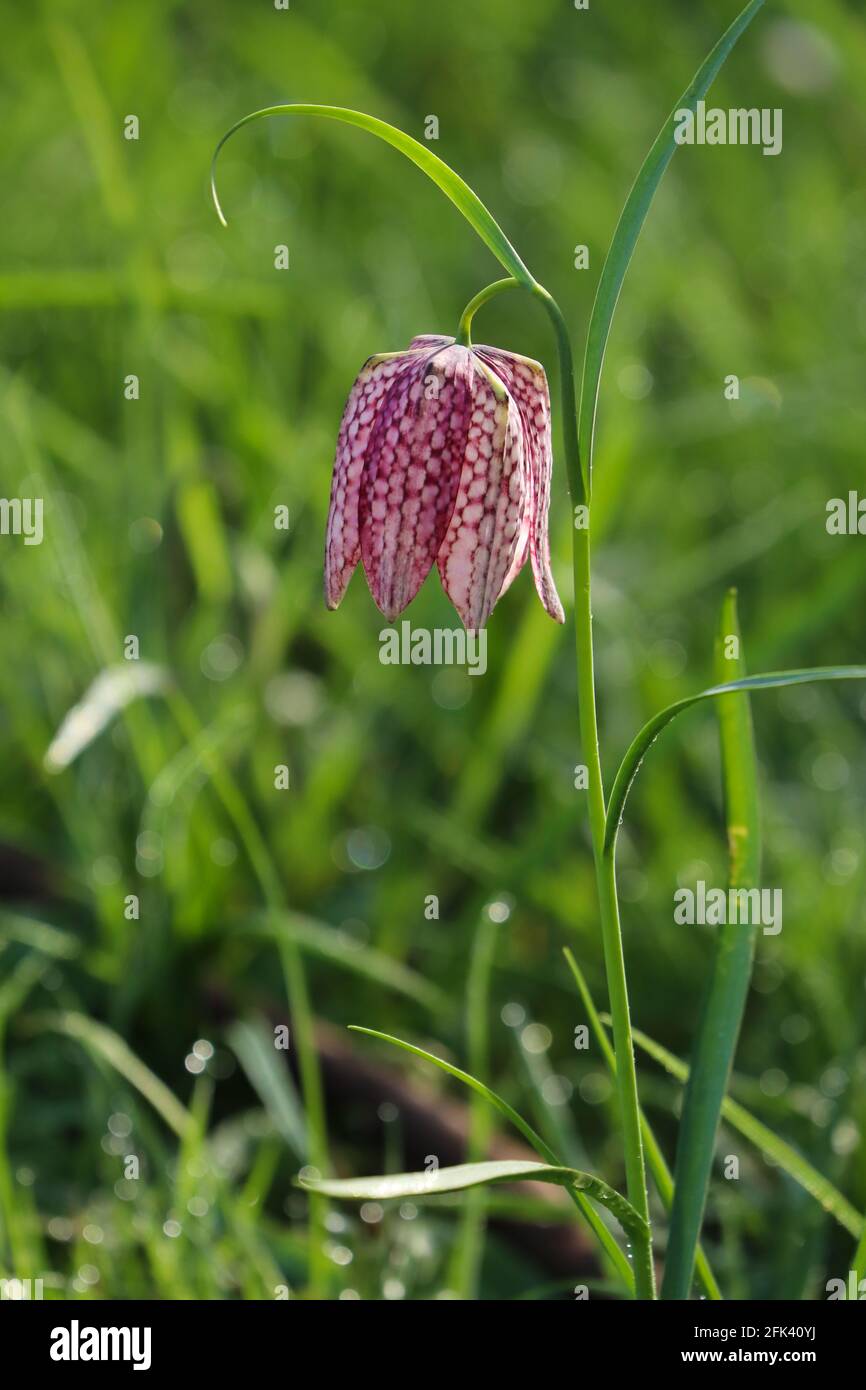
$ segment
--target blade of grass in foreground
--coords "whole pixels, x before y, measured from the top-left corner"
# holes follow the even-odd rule
[[[530,1161],[499,1160],[464,1164],[427,1171],[386,1175],[355,1179],[327,1180],[299,1177],[300,1185],[310,1191],[337,1198],[376,1201],[431,1196],[502,1182],[533,1181],[552,1183],[586,1194],[599,1203],[615,1217],[627,1238],[632,1239],[644,1228],[643,1220],[623,1196],[594,1175],[574,1169]]]
[[[666,1211],[670,1212],[673,1200],[674,1186],[673,1179],[655,1135],[642,1110],[640,1116],[643,1140],[648,1164],[658,1192]],[[564,954],[580,994],[594,1035],[610,1072],[615,1077],[616,1067],[615,1053],[604,1026],[598,1014],[584,977],[571,951],[565,947]],[[699,1245],[696,1255],[696,1269],[698,1277],[708,1298],[715,1302],[723,1297],[704,1252]]]
[[[433,1054],[386,1033],[356,1025],[349,1025],[350,1030],[390,1044],[434,1065],[484,1098],[508,1120],[523,1136],[534,1150],[551,1166],[561,1167],[556,1155],[526,1120],[504,1099],[478,1079]],[[582,1191],[570,1187],[566,1190],[587,1221],[630,1293],[634,1293],[634,1277],[628,1261],[609,1230]]]
[[[711,51],[667,119],[646,158],[630,191],[616,227],[600,278],[591,316],[583,368],[579,417],[579,444],[587,495],[591,494],[591,478],[595,425],[601,374],[610,328],[625,275],[656,190],[677,147],[675,137],[677,111],[687,109],[694,111],[698,102],[706,93],[736,42],[763,4],[765,0],[750,0]]]
[[[722,1117],[728,1125],[746,1138],[772,1163],[779,1168],[807,1192],[852,1236],[866,1241],[866,1221],[837,1188],[796,1150],[736,1101],[726,1096],[721,1107]],[[634,1030],[635,1043],[662,1065],[671,1076],[684,1084],[688,1079],[689,1069],[686,1063],[639,1030]]]
[[[697,1245],[706,1202],[722,1103],[727,1089],[751,977],[757,921],[728,921],[719,928],[713,963],[695,1044],[679,1129],[674,1179],[674,1195],[662,1293],[664,1299],[687,1300],[691,1286]],[[746,891],[760,888],[761,856],[757,762],[748,693],[727,694],[718,701],[725,813],[729,852],[729,888]],[[729,590],[723,603],[715,653],[716,674],[722,684],[728,671],[741,680],[745,674],[735,590]]]

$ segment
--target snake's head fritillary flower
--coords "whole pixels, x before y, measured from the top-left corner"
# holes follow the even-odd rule
[[[360,558],[376,605],[390,622],[413,600],[435,560],[443,586],[468,630],[482,629],[497,602],[530,557],[538,593],[547,612],[559,623],[565,619],[551,572],[548,533],[548,510],[552,461],[549,388],[543,367],[530,359],[487,346],[463,347],[443,336],[415,337],[408,350],[369,358],[352,387],[342,419],[337,446],[326,538],[325,590],[328,607],[337,608]]]

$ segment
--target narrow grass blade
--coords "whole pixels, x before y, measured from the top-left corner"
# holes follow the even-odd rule
[[[612,787],[606,819],[605,849],[608,853],[614,848],[627,797],[646,753],[662,731],[676,716],[703,701],[739,691],[746,692],[785,687],[798,684],[843,680],[866,679],[866,666],[823,667],[768,673],[738,679],[713,686],[676,702],[653,716],[634,738],[621,763]]]
[[[728,921],[719,928],[711,971],[698,1030],[679,1129],[674,1180],[674,1199],[661,1297],[680,1300],[689,1298],[696,1250],[708,1192],[722,1102],[727,1089],[746,1002],[752,967],[757,922]],[[725,813],[729,851],[729,888],[747,890],[760,888],[761,856],[757,763],[748,693],[722,696],[718,704]],[[746,675],[735,591],[730,589],[723,603],[715,653],[716,674],[722,679],[728,669],[740,680]]]
[[[279,873],[266,841],[239,785],[217,749],[203,733],[196,714],[182,693],[175,689],[169,696],[170,707],[181,730],[187,739],[195,742],[216,794],[234,825],[258,880],[269,912],[278,917],[287,909]],[[314,1034],[314,1022],[301,948],[289,936],[279,939],[279,950],[298,1051],[299,1071],[308,1127],[310,1159],[321,1172],[328,1168],[328,1140],[323,1088]],[[309,1243],[311,1293],[317,1294],[325,1284],[327,1275],[326,1259],[323,1253],[325,1215],[320,1202],[311,1200],[311,1227]]]
[[[507,1119],[523,1136],[531,1146],[550,1164],[557,1165],[557,1158],[543,1139],[511,1105],[477,1078],[439,1057],[403,1040],[380,1031],[356,1025],[349,1025],[350,1030],[390,1044],[437,1067],[463,1084],[485,1099]]]
[[[526,1018],[519,1024],[509,1027],[514,1055],[520,1072],[525,1078],[528,1092],[527,1103],[531,1108],[528,1112],[544,1138],[559,1156],[561,1161],[569,1166],[584,1168],[590,1164],[570,1106],[556,1103],[552,1098],[560,1089],[556,1070],[547,1051],[533,1051],[524,1041]]]
[[[45,768],[51,772],[60,772],[71,764],[87,746],[100,736],[118,714],[133,700],[164,693],[171,681],[166,669],[149,662],[133,662],[107,668],[100,672],[80,700],[66,714],[45,755]]]
[[[42,954],[58,959],[71,959],[77,956],[80,950],[80,943],[71,933],[25,915],[12,912],[2,911],[0,915],[0,941],[13,940],[21,943]]]
[[[103,85],[104,63],[96,67],[81,37],[73,26],[57,19],[45,23],[45,30],[71,105],[84,137],[100,190],[103,206],[115,226],[127,227],[135,214],[135,199],[127,163],[123,158],[117,142],[114,110]]]
[[[578,1170],[528,1161],[501,1160],[465,1164],[429,1171],[344,1180],[314,1180],[300,1177],[300,1185],[312,1191],[336,1198],[378,1201],[436,1195],[499,1182],[535,1181],[555,1184],[584,1193],[600,1204],[616,1218],[627,1237],[632,1238],[643,1230],[644,1224],[641,1217],[624,1197],[595,1176]]]
[[[306,953],[326,960],[342,969],[375,982],[414,1001],[439,1018],[454,1011],[452,1002],[446,994],[400,961],[375,948],[357,941],[341,930],[291,911],[280,911],[239,927],[241,932],[253,932],[277,942],[290,940]]]
[[[336,120],[365,130],[393,146],[423,171],[454,204],[494,255],[512,276],[529,288],[536,282],[512,245],[489,211],[465,181],[429,148],[390,124],[363,112],[330,105],[293,103],[270,106],[250,113],[235,124],[219,141],[213,157],[211,173],[211,188],[214,204],[221,222],[226,223],[216,190],[215,173],[217,159],[222,148],[233,134],[251,122],[270,116],[293,115],[312,115]]]
[[[485,906],[481,913],[475,931],[466,988],[465,1013],[468,1059],[474,1073],[483,1074],[488,1070],[489,1060],[488,1026],[491,976],[499,927]],[[476,1189],[464,1200],[459,1227],[449,1264],[448,1286],[462,1299],[473,1299],[477,1297],[486,1222],[487,1199],[484,1189]],[[492,1109],[477,1095],[470,1100],[470,1125],[465,1157],[469,1163],[480,1162],[485,1156],[493,1122]]]
[[[614,1050],[597,1010],[584,977],[571,951],[565,947],[564,955],[574,978],[590,1023],[591,1028],[610,1072],[615,1078],[616,1062]],[[673,1179],[659,1144],[643,1111],[640,1116],[643,1141],[649,1167],[658,1192],[666,1211],[671,1212],[674,1189]],[[698,1277],[708,1298],[716,1302],[722,1298],[722,1294],[703,1249],[699,1245],[696,1256],[696,1269]]]
[[[356,1025],[350,1025],[350,1030],[393,1045],[436,1066],[484,1098],[508,1120],[523,1136],[534,1150],[551,1166],[560,1167],[557,1157],[541,1137],[509,1103],[478,1079],[441,1058],[389,1034]],[[633,1293],[634,1279],[631,1267],[611,1234],[582,1191],[570,1188],[570,1195],[588,1222],[629,1291]]]
[[[75,1012],[66,1013],[37,1015],[32,1021],[34,1026],[59,1032],[77,1040],[109,1064],[145,1098],[174,1132],[183,1139],[194,1118],[162,1081],[139,1059],[116,1033],[86,1016]]]
[[[728,1125],[746,1138],[770,1161],[808,1193],[855,1239],[866,1238],[866,1221],[837,1188],[796,1150],[739,1103],[726,1096],[721,1107],[722,1118]],[[687,1082],[689,1073],[688,1065],[647,1035],[635,1029],[634,1034],[635,1043],[662,1065],[671,1076],[683,1083]]]
[[[247,1076],[262,1102],[276,1130],[295,1157],[303,1160],[307,1157],[308,1137],[302,1112],[287,1068],[280,1064],[274,1045],[273,1035],[262,1018],[238,1021],[228,1030],[227,1037]]]
[[[675,141],[676,113],[684,109],[695,110],[698,102],[706,93],[736,42],[762,6],[765,0],[751,0],[718,41],[673,109],[650,150],[631,189],[618,222],[602,271],[592,311],[583,368],[579,420],[579,446],[585,474],[590,480],[596,415],[603,362],[612,321],[625,275],[656,190],[677,146]]]
[[[51,967],[50,961],[35,953],[30,953],[18,961],[10,973],[6,974],[0,983],[0,1035],[8,1019],[16,1013],[30,992],[43,978]]]

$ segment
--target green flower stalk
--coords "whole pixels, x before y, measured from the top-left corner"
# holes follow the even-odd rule
[[[472,318],[494,296],[507,289],[522,288],[541,304],[552,323],[559,361],[562,443],[575,524],[572,532],[579,727],[588,780],[588,804],[615,1057],[615,1078],[623,1143],[628,1200],[596,1179],[564,1169],[523,1120],[475,1077],[445,1067],[504,1111],[563,1180],[617,1272],[641,1300],[656,1297],[652,1237],[628,991],[615,874],[616,823],[631,779],[625,770],[614,784],[615,818],[607,805],[600,756],[595,688],[591,588],[591,469],[596,405],[605,346],[622,281],[658,182],[673,154],[675,111],[694,107],[764,0],[751,0],[707,58],[659,134],[629,196],[604,266],[587,338],[580,415],[576,399],[574,362],[568,326],[554,298],[531,273],[489,210],[460,176],[422,143],[373,116],[337,107],[308,104],[275,105],[245,116],[220,141],[213,159],[234,131],[261,118],[280,115],[314,115],[347,123],[379,137],[419,166],[459,210],[507,273],[473,297],[459,319],[456,339],[427,335],[414,338],[407,350],[369,358],[351,390],[339,431],[326,537],[325,590],[328,606],[337,607],[355,568],[361,561],[375,602],[388,619],[404,611],[436,562],[445,589],[468,629],[484,627],[497,602],[530,558],[541,603],[557,622],[565,618],[551,573],[548,540],[548,504],[552,460],[549,393],[542,365],[500,349],[472,346]],[[626,1213],[631,1246],[631,1268],[588,1199]],[[305,1184],[337,1196],[363,1197],[379,1179],[346,1184]],[[459,1169],[451,1190],[498,1178]],[[427,1174],[404,1175],[399,1191],[425,1193]],[[212,191],[218,214],[224,220],[212,171]],[[443,1171],[437,1190],[446,1190],[450,1180]]]
[[[518,285],[539,299],[552,321],[559,351],[565,457],[573,506],[589,503],[579,454],[573,359],[565,320],[553,297],[529,272],[489,212],[453,170],[412,138],[362,113],[320,106],[269,107],[243,119],[222,139],[213,160],[234,130],[259,117],[282,114],[318,114],[344,120],[379,135],[411,158],[449,195],[511,275],[478,294],[461,316],[457,341],[431,336],[415,339],[406,352],[370,358],[351,391],[338,440],[326,542],[325,589],[329,606],[336,606],[360,557],[374,598],[383,613],[393,618],[410,603],[435,559],[447,591],[468,628],[481,627],[530,554],[543,606],[560,622],[564,617],[549,566],[547,512],[551,463],[549,397],[541,365],[496,349],[469,346],[473,313],[499,290]],[[589,525],[574,531],[575,618],[581,738],[589,771],[589,804],[610,999],[629,1200],[639,1219],[633,1250],[635,1295],[655,1297],[652,1243],[627,989],[613,869],[603,852],[606,811],[598,742],[593,668]],[[479,453],[479,441],[490,441],[486,452]],[[212,179],[215,207],[223,215]]]

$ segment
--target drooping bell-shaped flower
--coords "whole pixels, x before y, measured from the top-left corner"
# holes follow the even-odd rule
[[[468,630],[480,629],[529,556],[539,596],[547,612],[559,623],[565,619],[551,572],[548,535],[548,509],[552,461],[549,390],[543,366],[529,359],[487,346],[463,347],[444,336],[415,337],[408,350],[369,358],[350,392],[339,431],[326,538],[325,588],[328,607],[337,608],[360,558],[376,605],[392,621],[408,606],[436,561],[445,591]]]

